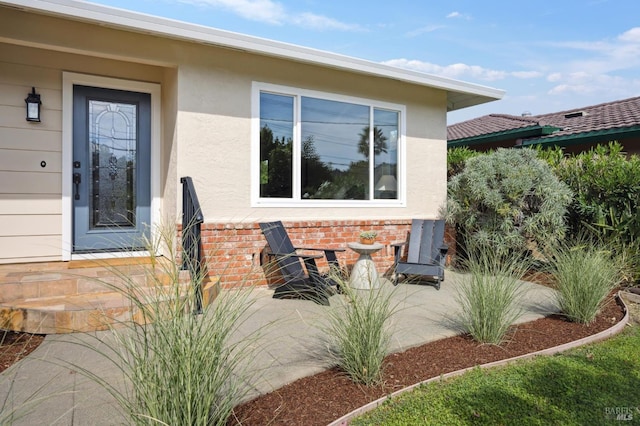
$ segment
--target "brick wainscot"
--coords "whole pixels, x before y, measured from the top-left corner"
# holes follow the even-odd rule
[[[205,223],[202,227],[202,242],[209,274],[218,276],[223,287],[230,287],[242,285],[272,286],[278,284],[278,275],[271,272],[266,241],[260,230],[258,223]],[[358,255],[347,248],[347,242],[358,242],[360,232],[364,230],[372,230],[378,233],[376,241],[384,245],[383,249],[373,255],[380,274],[388,274],[392,266],[394,253],[392,243],[404,242],[411,225],[411,219],[399,220],[364,220],[292,221],[283,221],[284,225],[294,245],[304,247],[319,247],[346,248],[344,252],[337,253],[341,266],[349,270],[355,262]],[[324,259],[317,259],[320,271],[328,271],[328,265]],[[452,247],[454,242],[448,229],[447,242]]]

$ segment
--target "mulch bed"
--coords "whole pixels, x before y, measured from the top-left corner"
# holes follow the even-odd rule
[[[325,425],[355,409],[404,387],[450,372],[473,366],[518,356],[570,342],[592,335],[609,328],[623,318],[624,313],[611,293],[605,306],[592,324],[587,326],[569,322],[559,315],[554,315],[531,322],[518,325],[512,329],[507,343],[501,346],[481,345],[467,336],[459,336],[443,339],[388,356],[384,363],[383,385],[373,387],[365,387],[354,383],[339,370],[335,368],[304,378],[236,407],[235,416],[228,424],[235,425],[240,420],[243,425]],[[0,331],[0,373],[37,348],[44,339],[43,335]]]
[[[560,345],[592,335],[609,328],[623,318],[624,312],[616,302],[612,292],[607,303],[593,323],[587,326],[569,322],[559,315],[553,315],[512,328],[508,342],[500,346],[479,344],[467,336],[459,336],[443,339],[388,356],[384,363],[383,385],[373,387],[365,387],[354,383],[339,370],[335,368],[304,378],[236,407],[235,416],[228,424],[257,425],[326,425],[359,407],[402,388],[452,371],[513,357]]]
[[[39,346],[44,339],[45,335],[38,335],[0,330],[0,372],[5,370],[19,360],[29,354]]]

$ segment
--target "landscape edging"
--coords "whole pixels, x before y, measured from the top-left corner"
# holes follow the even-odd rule
[[[354,410],[349,413],[330,423],[328,426],[347,426],[350,420],[376,408],[389,399],[396,397],[401,394],[411,391],[421,385],[436,381],[442,380],[461,375],[471,370],[478,368],[489,368],[509,364],[522,359],[532,358],[543,355],[551,355],[569,350],[570,349],[603,340],[613,336],[621,332],[627,324],[629,320],[629,311],[627,306],[619,292],[616,295],[616,300],[621,303],[624,311],[624,316],[618,323],[607,329],[593,335],[585,337],[581,339],[538,351],[502,360],[476,366],[469,367],[425,380],[399,390],[380,398]]]

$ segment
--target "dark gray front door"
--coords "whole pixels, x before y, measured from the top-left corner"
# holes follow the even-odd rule
[[[150,94],[75,85],[73,93],[73,195],[74,202],[73,253],[111,251],[138,250],[146,248],[143,239],[149,234],[150,214],[150,135],[151,121]]]

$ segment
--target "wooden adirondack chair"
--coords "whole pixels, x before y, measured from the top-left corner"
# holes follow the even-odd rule
[[[434,282],[436,289],[440,290],[440,284],[444,279],[444,270],[446,255],[448,247],[444,242],[445,220],[430,220],[414,219],[406,241],[398,244],[393,244],[395,254],[393,282],[397,285],[400,275],[425,277]],[[406,260],[403,260],[403,247],[405,247]]]
[[[276,288],[273,298],[303,298],[312,300],[319,304],[328,305],[328,297],[338,290],[336,283],[328,277],[321,275],[318,270],[316,260],[325,256],[332,270],[337,271],[341,270],[335,253],[346,249],[332,248],[294,247],[281,221],[269,222],[258,224],[269,245],[270,255],[274,257],[285,282],[284,284]],[[324,254],[298,254],[298,250],[317,251],[322,251]]]

